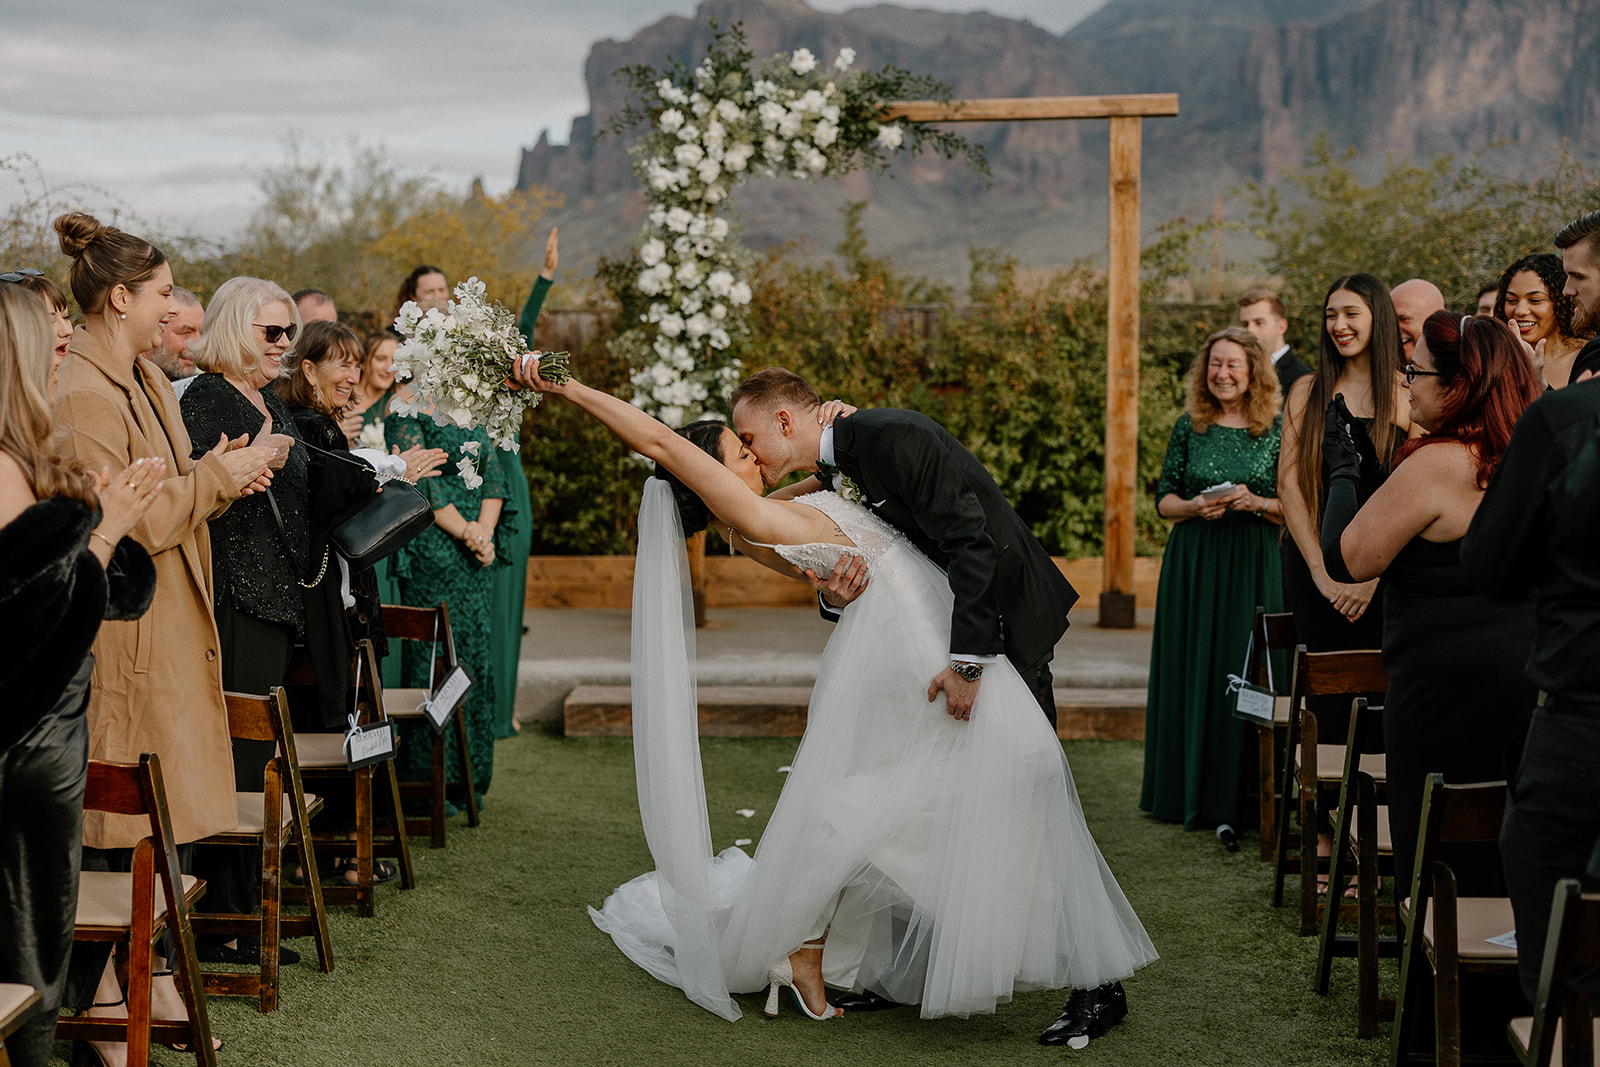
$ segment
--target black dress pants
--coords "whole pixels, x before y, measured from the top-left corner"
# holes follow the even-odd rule
[[[88,734],[85,716],[93,659],[87,656],[78,673],[43,720],[0,756],[0,981],[30,985],[42,992],[41,1012],[5,1041],[5,1051],[17,1067],[43,1067],[49,1060],[72,951],[81,857],[82,813],[87,768]]]

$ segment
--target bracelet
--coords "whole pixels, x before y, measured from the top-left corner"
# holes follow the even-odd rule
[[[89,537],[100,539],[111,551],[114,555],[117,547],[107,538],[97,530],[92,530]]]

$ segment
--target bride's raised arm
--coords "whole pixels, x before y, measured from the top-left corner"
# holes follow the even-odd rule
[[[633,450],[666,468],[699,497],[719,520],[739,530],[746,539],[774,543],[794,543],[811,539],[810,523],[782,503],[763,498],[723,463],[658,420],[620,398],[572,380],[560,385],[537,377],[536,369],[526,381],[541,392],[563,396],[602,423]]]

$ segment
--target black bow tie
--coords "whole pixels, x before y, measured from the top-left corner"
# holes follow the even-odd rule
[[[841,474],[841,470],[838,466],[819,460],[817,464],[816,471],[817,476],[825,482],[831,483],[835,477]]]

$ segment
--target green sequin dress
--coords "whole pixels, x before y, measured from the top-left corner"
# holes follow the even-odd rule
[[[1174,524],[1163,559],[1152,640],[1141,809],[1164,821],[1181,822],[1187,830],[1238,822],[1240,790],[1239,769],[1244,723],[1233,715],[1233,697],[1227,693],[1228,676],[1242,671],[1255,607],[1282,611],[1282,585],[1278,545],[1279,527],[1253,514],[1230,510],[1217,520],[1192,519]],[[1172,431],[1156,498],[1174,494],[1186,500],[1223,481],[1243,484],[1260,497],[1275,497],[1281,420],[1257,438],[1246,430],[1214,425],[1198,434],[1188,414],[1183,414]]]
[[[391,573],[398,581],[402,604],[427,607],[443,601],[448,605],[457,655],[475,682],[462,704],[470,744],[475,785],[481,797],[491,783],[494,753],[495,665],[491,650],[494,571],[503,568],[503,556],[486,569],[459,542],[435,525],[431,526],[392,557]],[[438,477],[419,479],[417,487],[435,510],[451,505],[468,521],[478,518],[484,499],[507,499],[507,487],[492,443],[483,430],[437,425],[431,417],[390,415],[384,420],[386,441],[404,451],[414,446],[445,449],[449,456]],[[403,748],[396,760],[397,773],[402,781],[427,781],[431,773],[432,728],[426,723],[402,724]],[[402,685],[421,688],[429,684],[431,644],[408,640],[402,643]],[[476,466],[483,480],[478,488],[469,490],[458,471],[458,460],[469,454],[462,445],[478,442]],[[447,782],[461,781],[454,730],[447,733]],[[496,526],[497,554],[503,551]]]

